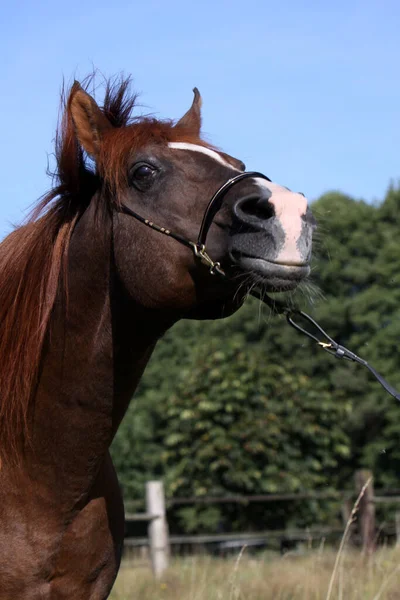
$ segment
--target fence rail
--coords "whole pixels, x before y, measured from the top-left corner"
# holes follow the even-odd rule
[[[319,499],[340,498],[341,492],[331,490],[329,491],[301,492],[297,493],[266,494],[262,495],[234,496],[225,496],[221,497],[211,496],[189,497],[188,498],[178,497],[167,500],[167,506],[169,507],[188,504],[207,504],[230,503],[235,503],[246,504],[252,502],[266,502],[287,501],[311,499]],[[350,495],[348,491],[346,495]]]
[[[171,545],[208,544],[217,543],[254,545],[270,540],[298,541],[302,540],[319,539],[331,534],[342,534],[347,522],[351,518],[353,502],[363,488],[363,494],[359,502],[357,514],[361,542],[363,550],[368,553],[374,550],[376,542],[375,504],[400,504],[400,490],[391,490],[383,489],[374,491],[372,474],[368,471],[362,470],[355,472],[355,491],[341,490],[311,491],[296,493],[279,493],[244,496],[230,496],[218,497],[208,496],[165,499],[163,485],[159,480],[146,483],[146,510],[142,513],[126,513],[126,522],[148,522],[148,537],[125,538],[125,547],[149,547],[154,576],[159,577],[168,566]],[[199,535],[169,535],[166,514],[166,507],[193,504],[210,504],[233,503],[241,504],[311,500],[322,500],[329,499],[342,501],[342,517],[344,522],[342,527],[325,527],[305,529],[274,530],[246,533]],[[400,545],[400,510],[396,515],[395,524],[389,527],[385,526],[385,532],[396,534],[397,545]]]
[[[309,530],[301,529],[293,530],[269,530],[257,532],[231,533],[227,534],[171,535],[169,538],[170,545],[183,545],[187,544],[200,545],[237,541],[242,545],[248,542],[255,541],[267,541],[271,539],[278,540],[282,539],[296,541],[302,540],[319,539],[330,534],[339,534],[343,533],[343,527],[338,528],[328,527],[321,527],[321,528]],[[124,544],[128,547],[134,547],[149,546],[149,540],[145,537],[138,537],[136,538],[127,538]]]

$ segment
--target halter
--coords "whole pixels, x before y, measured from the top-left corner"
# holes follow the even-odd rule
[[[225,278],[229,278],[218,261],[213,261],[206,249],[206,238],[216,213],[220,210],[224,197],[231,188],[241,181],[250,178],[260,178],[271,182],[268,177],[259,172],[243,172],[227,180],[214,194],[207,205],[201,224],[198,237],[196,243],[181,235],[144,218],[124,204],[120,206],[119,211],[132,217],[156,231],[174,239],[192,250],[196,259],[208,268],[211,275],[218,275]],[[259,289],[255,288],[249,293],[266,304],[276,313],[285,315],[288,323],[299,332],[313,340],[322,349],[337,358],[356,362],[367,368],[386,391],[396,399],[400,401],[400,393],[394,389],[368,362],[338,343],[329,336],[315,320],[306,313],[297,309],[290,308],[282,303],[273,300]],[[315,334],[301,326],[294,320],[294,316],[300,317],[318,332]],[[318,336],[323,337],[322,341]]]
[[[197,242],[194,242],[164,227],[161,227],[148,219],[147,220],[124,204],[121,205],[120,210],[124,213],[135,218],[152,229],[171,237],[192,250],[196,259],[200,259],[201,263],[208,267],[211,274],[217,274],[224,277],[227,277],[219,262],[213,261],[207,252],[205,244],[208,232],[215,216],[221,207],[224,198],[227,192],[236,184],[244,179],[253,178],[260,178],[271,181],[268,177],[261,173],[257,172],[243,172],[227,180],[214,194],[210,200],[205,211],[200,228]]]

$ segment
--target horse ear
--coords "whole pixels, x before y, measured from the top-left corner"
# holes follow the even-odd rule
[[[87,92],[83,90],[79,83],[75,82],[71,90],[69,101],[69,106],[77,137],[84,150],[94,158],[98,157],[100,150],[101,140],[105,132],[113,128],[111,124],[100,109],[93,98]]]
[[[186,129],[190,129],[192,132],[198,136],[200,135],[201,125],[201,109],[202,101],[200,93],[198,89],[194,88],[193,90],[194,96],[193,102],[190,108],[181,119],[177,122],[176,127],[181,127]]]

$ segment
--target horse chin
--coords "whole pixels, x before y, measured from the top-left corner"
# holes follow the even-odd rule
[[[308,263],[296,264],[287,264],[274,262],[264,258],[257,258],[242,255],[239,259],[236,259],[236,265],[242,274],[250,276],[252,280],[260,284],[265,291],[274,292],[283,292],[293,290],[303,281],[307,278],[310,272],[310,267]]]

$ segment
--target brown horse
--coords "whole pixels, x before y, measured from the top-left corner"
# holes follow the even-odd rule
[[[187,240],[195,240],[209,198],[223,183],[244,171],[244,163],[209,146],[200,138],[200,97],[196,89],[192,108],[177,122],[131,117],[134,100],[128,93],[127,81],[108,84],[102,109],[77,82],[69,92],[56,142],[57,185],[42,201],[29,221],[9,235],[0,246],[0,600],[81,599],[107,599],[119,568],[124,530],[124,512],[117,479],[108,450],[158,338],[180,318],[221,318],[237,310],[254,281],[273,291],[292,289],[308,275],[313,221],[304,197],[254,175],[243,179],[228,189],[207,235],[207,252],[228,276],[215,275],[185,245],[168,235],[169,230]],[[160,226],[156,231],[133,217],[132,211]]]

